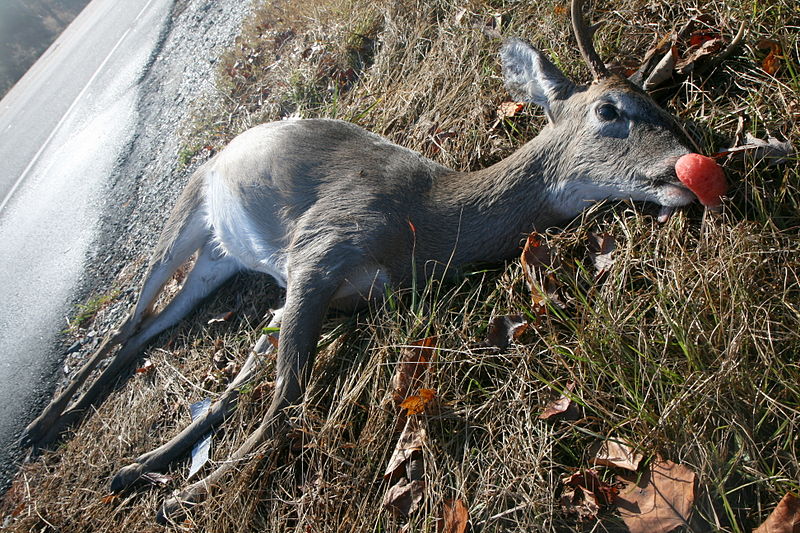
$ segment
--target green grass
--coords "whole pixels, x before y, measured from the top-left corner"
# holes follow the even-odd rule
[[[86,303],[76,305],[76,315],[69,321],[69,325],[65,332],[70,333],[84,327],[91,322],[100,310],[111,302],[116,299],[120,292],[119,290],[113,290],[107,293],[98,295],[89,299]]]
[[[387,403],[391,378],[404,347],[419,338],[437,334],[439,350],[424,383],[437,391],[441,409],[425,417],[430,442],[424,453],[427,488],[423,507],[408,520],[409,531],[433,531],[444,499],[463,498],[475,531],[614,531],[613,511],[605,510],[603,522],[579,525],[559,508],[560,477],[588,464],[592,445],[609,435],[632,442],[652,461],[657,455],[689,466],[698,476],[694,531],[749,531],[760,524],[786,492],[800,490],[797,434],[800,404],[800,177],[796,161],[774,168],[746,159],[725,164],[732,191],[720,215],[690,207],[659,226],[646,205],[603,205],[546,239],[563,259],[557,274],[568,302],[564,310],[552,306],[518,342],[504,352],[476,348],[492,316],[515,313],[536,317],[519,263],[473,266],[456,279],[391,293],[382,307],[353,316],[331,316],[304,403],[293,420],[293,445],[276,456],[260,455],[244,463],[213,498],[193,511],[190,524],[170,527],[207,531],[396,531],[406,523],[382,509],[383,471],[395,444],[396,413]],[[291,116],[346,118],[457,169],[475,169],[499,160],[537,132],[545,120],[534,108],[498,123],[495,110],[505,99],[497,57],[499,42],[481,30],[503,14],[502,34],[523,36],[549,52],[566,72],[585,81],[587,70],[575,55],[564,14],[553,1],[530,3],[367,2],[299,0],[264,4],[243,30],[242,37],[221,62],[218,83],[222,96],[187,126],[188,145],[220,147],[239,132],[259,122]],[[265,324],[262,313],[277,301],[268,280],[243,276],[191,319],[154,343],[148,355],[157,367],[152,376],[135,376],[98,409],[63,447],[26,466],[5,501],[7,513],[17,509],[12,531],[147,531],[154,527],[148,517],[171,489],[184,485],[185,465],[175,465],[170,487],[141,487],[110,504],[102,503],[112,471],[176,433],[186,421],[186,404],[222,389],[197,390],[215,351],[223,349],[243,360]],[[774,133],[799,145],[800,84],[796,75],[799,17],[792,2],[649,3],[627,0],[599,6],[605,24],[599,49],[609,61],[637,59],[662,35],[700,13],[713,16],[731,37],[741,20],[749,20],[746,44],[709,76],[680,85],[666,104],[709,153],[728,145],[743,115],[746,129],[761,138]],[[245,394],[235,415],[215,437],[214,460],[224,460],[257,424],[268,398]],[[598,283],[585,246],[588,231],[612,233],[617,243],[614,266]],[[577,421],[540,421],[537,414],[570,381],[575,381],[574,399],[584,415]],[[775,78],[761,71],[757,41],[778,38],[787,54]],[[238,307],[242,309],[232,321],[208,329],[205,318]],[[459,134],[431,144],[431,132],[451,130]],[[272,380],[269,362],[263,380]],[[461,6],[469,11],[455,22]]]

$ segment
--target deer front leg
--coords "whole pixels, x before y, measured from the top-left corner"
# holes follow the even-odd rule
[[[157,448],[136,458],[134,462],[118,471],[111,480],[111,492],[119,492],[134,484],[143,474],[165,469],[170,463],[183,454],[206,433],[227,419],[236,405],[241,387],[252,380],[260,370],[265,356],[274,351],[274,345],[268,341],[268,335],[264,334],[259,339],[240,371],[221,396],[211,406],[208,413],[196,419],[168,442]],[[279,327],[283,310],[279,309],[274,314],[267,327],[274,328]]]
[[[286,424],[285,408],[298,402],[304,391],[304,382],[312,365],[323,320],[331,300],[342,279],[326,265],[319,269],[309,268],[298,275],[290,276],[278,348],[275,389],[272,401],[259,426],[231,457],[205,478],[191,485],[165,502],[156,519],[161,523],[173,520],[182,513],[183,509],[204,500],[212,488],[218,484],[225,474],[254,451],[258,446],[274,437],[279,437]]]

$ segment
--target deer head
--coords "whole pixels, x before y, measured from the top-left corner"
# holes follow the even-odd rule
[[[519,39],[508,39],[501,51],[506,86],[514,98],[542,106],[549,123],[537,138],[549,155],[547,159],[554,168],[543,170],[543,174],[565,218],[575,216],[590,201],[613,198],[655,202],[663,207],[659,217],[666,218],[674,208],[692,202],[696,196],[676,177],[675,166],[677,160],[690,152],[687,139],[678,123],[641,89],[623,77],[609,72],[592,45],[594,29],[587,26],[582,17],[580,0],[572,0],[572,22],[579,49],[593,76],[593,81],[587,86],[580,86],[572,82],[541,52]]]

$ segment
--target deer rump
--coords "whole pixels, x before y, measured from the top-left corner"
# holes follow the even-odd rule
[[[155,251],[135,308],[119,330],[108,337],[60,394],[26,430],[26,438],[35,445],[53,441],[102,397],[153,337],[181,320],[202,300],[242,268],[269,273],[286,291],[284,307],[274,314],[269,326],[280,328],[274,397],[257,430],[215,471],[165,502],[158,518],[178,517],[183,506],[201,501],[227,471],[265,441],[279,434],[285,422],[285,408],[300,401],[328,306],[351,308],[384,295],[384,284],[404,285],[414,276],[440,275],[448,267],[509,257],[517,250],[521,238],[534,228],[542,231],[576,217],[589,203],[607,198],[642,200],[662,205],[662,215],[697,198],[675,175],[675,162],[691,152],[677,122],[631,82],[608,73],[591,45],[591,34],[582,19],[580,1],[572,0],[573,25],[583,55],[595,78],[589,86],[579,87],[560,72],[542,53],[519,39],[507,39],[501,50],[504,78],[513,97],[542,106],[549,122],[539,134],[502,162],[475,172],[460,174],[349,123],[332,120],[289,120],[258,126],[241,134],[193,175],[167,221]],[[274,349],[263,335],[238,374],[205,416],[197,419],[168,443],[135,459],[115,475],[110,486],[116,492],[133,485],[145,473],[163,469],[230,413],[242,385],[252,379],[265,353]],[[180,291],[161,313],[153,312],[154,303],[165,282],[196,252],[197,258]],[[69,404],[98,363],[116,349],[109,364],[75,401]]]

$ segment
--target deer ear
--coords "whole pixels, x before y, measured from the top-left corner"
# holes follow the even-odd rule
[[[552,107],[556,101],[565,99],[575,92],[576,88],[575,84],[569,79],[539,51],[520,39],[508,39],[504,44],[501,50],[501,56],[506,87],[513,98],[523,101],[535,103],[543,108],[550,121],[554,122]]]

